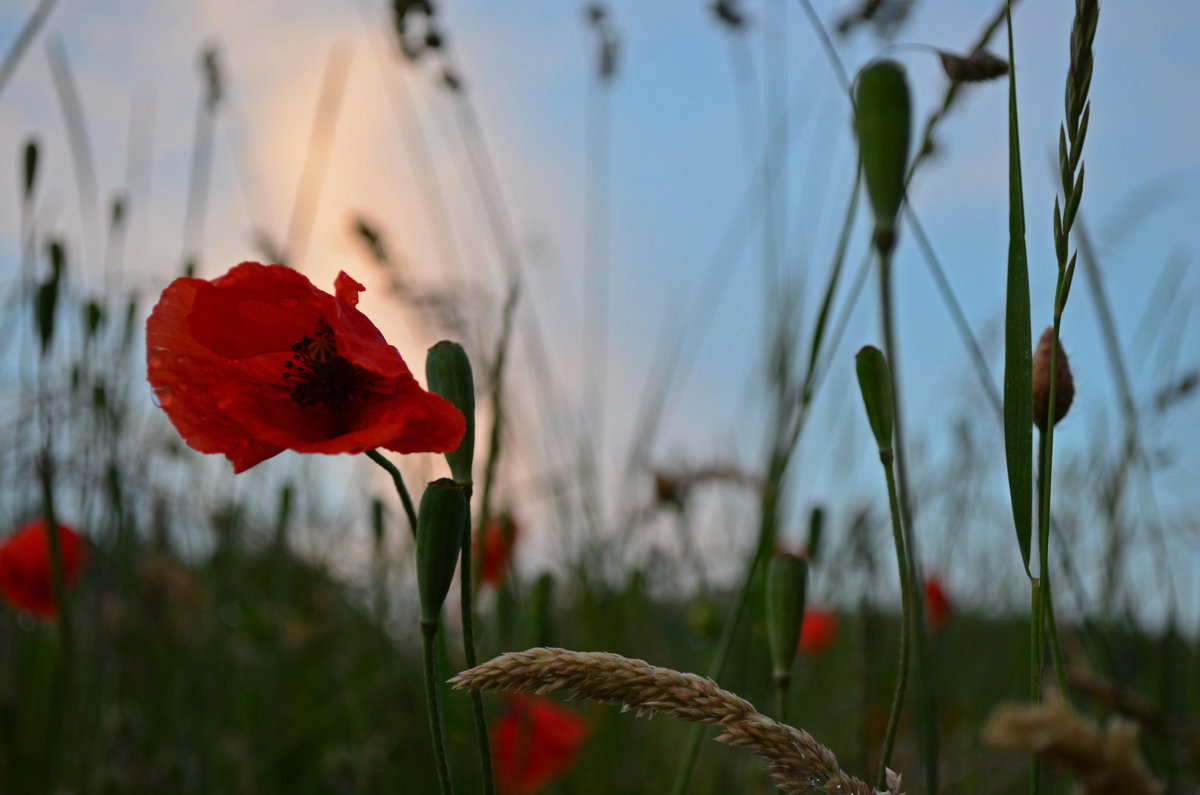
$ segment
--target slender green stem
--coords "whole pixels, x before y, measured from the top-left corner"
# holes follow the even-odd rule
[[[53,497],[53,476],[48,450],[39,468],[40,472],[43,501],[43,515],[49,553],[53,596],[57,613],[57,624],[62,647],[64,670],[69,676],[72,672],[74,663],[71,624],[71,611],[66,599],[65,574],[63,556]]]
[[[57,625],[59,640],[57,686],[52,686],[52,714],[47,741],[47,791],[53,791],[59,785],[56,771],[63,760],[64,730],[72,724],[67,718],[68,711],[73,711],[75,675],[76,670],[71,627],[71,611],[66,599],[63,558],[54,506],[53,481],[48,442],[40,466],[44,521],[50,560],[52,591],[57,612]]]
[[[1044,610],[1048,628],[1053,665],[1057,682],[1064,701],[1070,708],[1071,702],[1066,676],[1064,659],[1059,639],[1051,592],[1048,588],[1044,594]]]
[[[436,766],[442,795],[452,795],[453,789],[447,760],[446,745],[441,711],[439,689],[436,639],[439,625],[422,622],[421,626],[423,641],[424,672],[427,707],[431,735],[434,749]]]
[[[787,723],[788,717],[788,698],[790,687],[790,678],[783,680],[775,680],[775,687],[776,711],[777,720],[781,723]]]
[[[460,571],[460,587],[463,641],[467,668],[474,668],[477,664],[475,644],[472,598],[472,543],[473,539],[470,509],[468,504],[467,518],[462,541]],[[486,717],[484,711],[481,691],[471,691],[471,697],[482,771],[484,792],[488,795],[494,795],[495,789]]]
[[[1031,701],[1040,702],[1041,698],[1040,689],[1042,649],[1043,650],[1040,619],[1041,613],[1041,590],[1040,581],[1036,578],[1030,578],[1031,588],[1030,655],[1030,673]],[[1031,795],[1037,795],[1040,790],[1040,755],[1035,751],[1031,754],[1030,789]]]
[[[735,602],[726,617],[716,652],[708,673],[710,678],[715,679],[720,677],[732,647],[735,634],[748,602],[753,583],[761,562],[765,557],[760,543],[756,548],[748,565]],[[706,727],[702,724],[694,724],[689,734],[688,743],[676,774],[675,780],[670,791],[672,795],[684,795],[698,753],[699,745]]]
[[[890,246],[878,245],[880,269],[881,322],[883,333],[884,351],[891,373],[894,404],[895,481],[905,549],[905,568],[908,582],[912,585],[921,581],[917,564],[918,553],[913,532],[910,504],[907,495],[907,471],[899,385],[900,381],[891,286],[892,251]],[[916,670],[916,698],[918,731],[924,759],[927,792],[937,792],[938,729],[935,686],[925,629],[923,596],[919,588],[909,588],[910,607],[905,613],[913,623],[912,630],[915,637],[912,654]]]
[[[414,538],[416,534],[417,518],[414,506],[399,469],[376,449],[371,449],[366,452],[367,457],[384,469],[391,476],[402,503],[409,522],[411,532]]]
[[[909,572],[896,485],[890,451],[880,451],[887,482],[894,540],[896,549],[902,600],[899,661],[896,686],[881,758],[876,789],[883,791],[887,789],[887,771],[889,766],[903,706],[909,670],[911,598],[913,583],[908,579]]]
[[[1049,493],[1043,473],[1049,473],[1049,434],[1039,434],[1039,454],[1038,487],[1039,513],[1039,558],[1041,593],[1041,630],[1044,634],[1048,624],[1048,634],[1056,678],[1063,699],[1069,705],[1070,701],[1061,646],[1053,611],[1052,592],[1048,575],[1049,563],[1049,510],[1045,504]]]
[[[485,527],[492,516],[491,499],[497,466],[502,448],[501,430],[504,413],[503,390],[503,375],[508,353],[518,293],[518,283],[514,281],[509,290],[503,310],[502,328],[493,359],[493,365],[490,372],[492,423],[489,435],[488,452],[483,475],[483,483],[480,501],[480,528]],[[480,579],[480,561],[476,561],[472,570],[473,582],[477,584]]]

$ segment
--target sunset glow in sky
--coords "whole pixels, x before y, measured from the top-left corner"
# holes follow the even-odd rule
[[[43,156],[36,224],[41,233],[62,235],[89,285],[102,281],[107,232],[89,208],[126,195],[130,223],[121,276],[151,296],[182,272],[185,205],[202,91],[201,50],[215,45],[226,88],[217,116],[197,276],[214,277],[240,261],[263,259],[256,230],[293,252],[292,264],[326,290],[342,268],[369,287],[360,303],[421,374],[421,352],[437,338],[401,315],[351,226],[360,215],[378,226],[394,256],[424,285],[471,285],[470,331],[490,347],[511,276],[521,281],[513,371],[514,428],[539,428],[521,437],[505,490],[573,466],[581,426],[600,440],[607,525],[650,499],[650,475],[629,462],[642,398],[658,377],[658,342],[688,322],[685,364],[643,468],[734,462],[760,468],[766,422],[764,232],[736,221],[769,131],[785,129],[786,152],[776,153],[778,262],[798,291],[800,327],[808,330],[829,268],[850,188],[855,158],[848,103],[799,3],[746,2],[750,25],[740,34],[718,26],[706,1],[606,3],[619,44],[616,76],[608,88],[594,85],[596,39],[580,3],[443,2],[441,26],[467,105],[441,87],[437,62],[405,63],[390,30],[390,4],[365,0],[290,0],[183,2],[61,0],[0,95],[0,209],[0,282],[13,284],[20,262],[19,152],[32,134]],[[1194,102],[1200,3],[1172,0],[1146,5],[1113,1],[1103,4],[1097,39],[1082,221],[1092,236],[1138,405],[1150,405],[1157,390],[1200,364],[1200,328],[1189,316],[1200,295],[1194,259],[1200,248],[1200,105]],[[1007,207],[1007,80],[969,87],[939,132],[940,156],[925,166],[909,190],[911,200],[999,382],[1002,373]],[[953,454],[955,421],[991,413],[911,233],[903,229],[897,255],[902,394],[917,463],[930,478]],[[1050,217],[1072,2],[1022,3],[1013,11],[1035,339],[1049,320],[1056,274]],[[795,463],[788,541],[797,545],[802,518],[815,501],[830,504],[839,526],[862,499],[881,501],[882,482],[853,379],[853,351],[879,342],[873,280],[850,321]],[[1091,292],[1079,273],[1062,330],[1080,394],[1056,438],[1057,462],[1119,447],[1122,425]],[[1170,461],[1153,474],[1152,490],[1165,517],[1193,507],[1200,465],[1200,408],[1193,402],[1141,426],[1150,456]],[[932,568],[988,593],[949,563],[961,558],[1012,580],[1021,568],[1010,530],[999,520],[972,539],[958,539],[952,510],[941,505],[921,529]],[[994,2],[922,0],[894,40],[962,50],[995,12]],[[96,183],[95,196],[82,195],[48,56],[60,42],[83,106]],[[291,227],[324,80],[338,97],[309,224]],[[947,85],[935,55],[903,46],[885,53],[905,64],[914,91],[914,139]],[[1131,572],[1173,558],[1190,620],[1200,619],[1194,539],[1176,532],[1165,551],[1132,553]],[[737,567],[753,527],[724,528],[715,509],[700,538],[703,549]],[[514,275],[477,180],[493,165],[519,267]],[[986,494],[1005,519],[1002,442],[997,424],[979,419],[980,442],[994,447]],[[866,30],[835,42],[850,74],[881,52],[882,43]],[[711,307],[692,309],[705,274],[721,256],[732,257],[729,283]],[[5,51],[37,2],[14,0],[0,9],[0,51]],[[850,248],[841,297],[868,248],[869,225],[864,201]],[[596,129],[607,129],[607,180],[595,183],[587,160]],[[589,272],[589,253],[608,265],[606,301]],[[587,217],[608,206],[608,236],[589,237]],[[532,569],[552,558],[561,540],[550,539],[523,562]],[[830,26],[848,4],[818,0],[816,10]],[[669,532],[632,543],[670,550]],[[1149,310],[1157,289],[1174,297],[1168,309]],[[989,49],[1005,52],[1003,27]],[[1144,516],[1143,492],[1128,511]]]

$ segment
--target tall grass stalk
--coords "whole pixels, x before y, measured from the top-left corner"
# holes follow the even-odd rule
[[[183,246],[183,269],[186,274],[195,271],[198,266],[203,238],[208,189],[210,179],[216,115],[221,99],[221,86],[217,71],[216,50],[209,49],[202,55],[202,62],[208,69],[205,85],[197,111],[182,234]]]
[[[330,53],[309,139],[307,150],[288,229],[285,252],[289,265],[296,267],[301,263],[316,213],[326,171],[334,131],[349,70],[349,55],[341,47],[335,47]]]
[[[491,391],[491,427],[489,432],[487,457],[485,462],[480,500],[480,529],[485,528],[492,516],[492,497],[498,465],[502,451],[502,431],[506,417],[503,384],[519,290],[518,283],[514,282],[510,288],[503,309],[501,330],[492,359],[488,380]],[[472,579],[477,589],[480,581],[482,561],[481,557],[473,562]]]
[[[1039,517],[1039,573],[1045,593],[1038,619],[1039,625],[1045,621],[1047,607],[1052,601],[1049,573],[1049,530],[1052,484],[1053,444],[1059,382],[1058,364],[1060,327],[1076,264],[1077,254],[1068,255],[1070,233],[1082,198],[1084,171],[1081,156],[1090,116],[1089,91],[1093,65],[1092,46],[1098,20],[1098,0],[1076,0],[1076,12],[1072,27],[1070,45],[1070,66],[1066,80],[1065,103],[1066,117],[1064,126],[1060,126],[1059,155],[1063,194],[1062,209],[1056,197],[1053,217],[1055,246],[1058,263],[1058,276],[1054,300],[1053,332],[1050,356],[1048,411],[1043,433],[1044,453],[1039,474],[1041,493]],[[1053,656],[1063,697],[1067,698],[1061,651],[1056,650]],[[1059,639],[1055,631],[1050,637],[1051,645],[1058,646]]]
[[[30,15],[17,37],[0,63],[0,96],[4,89],[29,45],[55,6],[57,0],[42,0]]]

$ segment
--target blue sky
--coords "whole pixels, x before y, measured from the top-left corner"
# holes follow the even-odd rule
[[[633,420],[661,334],[678,327],[738,210],[749,174],[785,95],[791,141],[781,179],[782,267],[803,285],[801,323],[807,329],[833,252],[854,161],[848,106],[799,4],[746,3],[752,26],[738,37],[716,26],[704,2],[609,3],[621,44],[618,75],[610,90],[610,283],[602,401],[586,393],[597,371],[583,329],[595,300],[584,281],[589,78],[594,46],[579,3],[471,3],[445,5],[444,29],[485,135],[522,255],[524,286],[518,327],[527,338],[535,320],[549,348],[566,425],[578,424],[582,407],[602,404],[607,525],[649,498],[648,477],[626,479]],[[48,37],[61,37],[80,86],[103,200],[132,181],[128,273],[148,290],[162,288],[179,270],[184,198],[199,89],[198,49],[217,42],[230,96],[219,119],[201,273],[213,277],[242,259],[256,259],[249,232],[257,226],[285,236],[325,64],[335,47],[348,58],[345,91],[310,243],[299,267],[322,286],[344,267],[370,287],[362,306],[376,318],[395,314],[383,283],[346,229],[360,211],[382,224],[394,249],[430,280],[468,277],[498,295],[501,271],[453,113],[428,64],[402,73],[385,28],[385,5],[345,0],[172,3],[63,0],[0,98],[0,156],[13,158],[31,132],[42,140],[45,171],[39,224],[76,240],[93,268],[103,235],[85,228],[44,49]],[[1199,111],[1194,99],[1200,7],[1188,0],[1104,4],[1098,28],[1084,207],[1138,399],[1145,403],[1170,375],[1198,365],[1200,331],[1187,315],[1200,285],[1191,262],[1200,246]],[[1007,218],[1006,82],[970,87],[940,130],[941,156],[922,169],[909,194],[999,381]],[[754,468],[760,459],[766,417],[761,355],[764,310],[761,231],[750,237],[721,301],[707,315],[690,377],[677,392],[652,456],[663,467],[733,460]],[[904,231],[896,261],[904,406],[929,481],[951,453],[955,417],[986,414],[964,351],[909,233]],[[1056,185],[1051,168],[1061,114],[1072,3],[1026,3],[1014,15],[1035,336],[1049,322],[1055,275],[1050,219]],[[851,321],[795,463],[790,533],[813,501],[828,503],[840,523],[861,499],[882,500],[882,484],[853,381],[852,352],[878,341],[873,281]],[[1091,296],[1079,274],[1062,332],[1080,390],[1076,405],[1055,438],[1062,461],[1117,447],[1119,419]],[[1000,523],[948,542],[963,531],[942,507],[917,524],[930,560],[961,590],[978,589],[971,566],[987,562],[1004,582],[1021,577],[1014,543]],[[1153,487],[1164,514],[1195,513],[1200,410],[1191,403],[1144,428],[1148,448],[1172,447],[1174,462],[1153,475]],[[544,432],[527,434],[503,493],[570,461],[575,451],[555,448],[530,390],[546,390],[527,348],[519,347],[513,389],[521,393],[522,419]],[[974,38],[992,2],[920,2],[894,40],[959,50]],[[445,262],[439,252],[409,147],[418,128],[426,139],[454,228],[462,266]],[[753,529],[742,504],[712,496],[700,539],[719,572],[735,564]],[[1136,331],[1160,273],[1173,257],[1183,264],[1168,328],[1178,351],[1138,348]],[[918,122],[939,102],[946,83],[934,55],[905,48],[891,53],[908,69]],[[15,274],[18,227],[15,170],[0,194],[0,277]],[[836,43],[851,73],[879,53],[882,43],[862,31]],[[36,3],[19,0],[0,10],[0,46],[5,46]],[[432,342],[404,323],[379,320],[403,352]],[[131,109],[149,108],[144,150],[128,161]],[[867,248],[868,220],[860,214],[847,263],[853,272]],[[548,537],[522,561],[530,569],[548,563],[562,539]],[[671,536],[656,531],[637,541],[642,552],[671,553]],[[991,467],[984,493],[1004,497],[1003,467]],[[1149,572],[1157,557],[1147,552],[1130,560],[1131,574]],[[1197,561],[1192,553],[1171,555],[1183,581]],[[844,3],[816,2],[817,12],[831,25]],[[1172,551],[1189,551],[1194,522],[1172,541]],[[1200,593],[1183,594],[1192,621],[1200,616]],[[1099,546],[1089,541],[1079,553],[1091,565]],[[999,434],[981,435],[1000,461]],[[485,331],[494,327],[494,311],[478,319]],[[766,53],[772,35],[785,55]]]

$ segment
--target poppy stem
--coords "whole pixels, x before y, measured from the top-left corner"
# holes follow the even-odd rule
[[[447,758],[445,737],[440,704],[436,637],[439,624],[422,622],[423,652],[427,709],[435,756],[436,766],[442,795],[453,795],[453,788]]]
[[[905,552],[901,560],[904,570],[901,582],[907,581],[911,586],[922,581],[910,502],[907,495],[907,471],[899,385],[900,380],[895,332],[895,318],[892,288],[892,254],[895,246],[876,240],[875,245],[880,262],[880,319],[883,336],[885,358],[889,366],[894,406],[894,479]],[[920,588],[910,587],[907,595],[911,606],[904,611],[904,620],[912,620],[912,655],[915,668],[915,701],[918,742],[924,761],[927,791],[938,791],[938,732],[935,678],[926,634],[923,595]]]
[[[410,528],[414,538],[416,534],[417,518],[415,509],[399,469],[376,449],[370,449],[365,452],[368,457],[386,471],[391,477],[398,493],[409,522]]]
[[[880,790],[887,790],[887,775],[904,701],[909,671],[911,594],[913,584],[908,577],[909,572],[895,477],[890,456],[881,451],[888,491],[893,533],[899,569],[902,603],[899,661],[896,686],[882,753],[876,788]]]
[[[69,607],[66,602],[65,573],[62,550],[54,507],[52,474],[50,461],[46,454],[39,467],[41,480],[43,501],[43,513],[46,529],[46,540],[49,553],[51,580],[62,646],[64,667],[69,671],[72,665],[73,654],[70,615]]]
[[[45,450],[38,466],[41,481],[46,542],[49,553],[52,591],[57,612],[57,624],[60,646],[58,657],[59,682],[54,691],[53,717],[47,744],[48,763],[47,770],[53,771],[61,760],[60,756],[63,731],[67,711],[71,709],[75,676],[75,667],[69,607],[66,601],[65,572],[58,526],[55,516],[53,488],[53,474],[49,451]],[[50,772],[47,781],[48,788],[53,789],[56,784],[55,774]]]
[[[467,515],[462,540],[460,570],[461,606],[463,641],[467,668],[474,668],[477,664],[473,623],[472,546],[473,538],[470,508],[468,503]],[[494,795],[495,790],[486,717],[483,707],[482,694],[476,690],[470,693],[478,742],[483,782],[483,789],[486,795]]]

